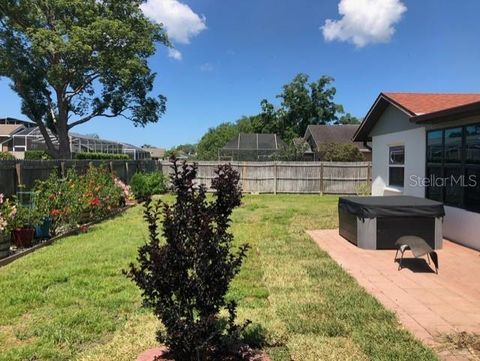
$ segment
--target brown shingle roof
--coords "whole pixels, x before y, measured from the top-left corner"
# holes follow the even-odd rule
[[[0,124],[0,136],[8,136],[13,134],[24,128],[24,126],[20,124]]]
[[[317,148],[322,144],[330,143],[334,143],[347,144],[352,143],[358,146],[359,149],[363,150],[366,148],[362,142],[353,142],[353,137],[359,126],[360,125],[353,125],[350,124],[346,125],[309,125],[305,135],[305,139],[311,136],[316,144]]]

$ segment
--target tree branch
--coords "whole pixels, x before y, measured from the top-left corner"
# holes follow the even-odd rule
[[[85,117],[68,124],[68,128],[69,130],[74,127],[81,124],[85,123],[96,117],[100,117],[100,116],[108,118],[112,118],[120,116],[128,120],[130,119],[123,114],[122,113],[129,108],[127,107],[117,114],[111,114],[100,112],[95,112]]]

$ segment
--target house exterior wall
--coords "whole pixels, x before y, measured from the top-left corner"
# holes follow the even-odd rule
[[[423,187],[416,186],[415,182],[410,181],[411,177],[425,177],[426,146],[425,142],[426,136],[425,128],[417,126],[411,123],[405,114],[393,106],[389,106],[385,111],[371,132],[372,140],[372,195],[377,196],[402,194],[420,197],[425,197],[425,191]],[[389,186],[388,174],[389,172],[389,146],[405,145],[405,182],[404,187],[395,187]]]
[[[385,111],[371,132],[373,149],[372,156],[372,195],[376,196],[391,195],[408,195],[420,197],[425,197],[425,188],[411,181],[411,176],[425,177],[426,167],[426,132],[431,129],[438,129],[445,128],[446,124],[439,124],[423,126],[409,122],[408,116],[393,106],[389,106]],[[446,213],[443,224],[443,237],[475,249],[480,250],[480,234],[479,230],[480,214],[449,206],[445,206]],[[405,183],[403,188],[388,186],[388,178],[389,160],[388,147],[397,145],[405,145]],[[463,125],[480,121],[477,117],[448,123],[449,126]]]

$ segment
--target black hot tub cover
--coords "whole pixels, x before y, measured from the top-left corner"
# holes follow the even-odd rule
[[[410,216],[433,217],[442,217],[446,214],[442,203],[428,199],[410,196],[372,196],[370,197],[340,197],[338,206],[362,219],[368,218],[385,217],[406,217]]]

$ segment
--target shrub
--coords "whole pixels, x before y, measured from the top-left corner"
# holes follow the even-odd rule
[[[353,144],[328,143],[320,145],[319,150],[320,159],[324,161],[350,162],[362,161],[366,160],[363,155],[358,148],[358,147]]]
[[[24,153],[24,159],[27,160],[48,160],[53,158],[45,151],[41,150],[40,150],[29,150]]]
[[[198,166],[184,163],[180,168],[175,160],[171,177],[172,189],[176,196],[175,204],[169,205],[159,201],[152,203],[149,199],[145,205],[144,217],[148,224],[150,236],[148,243],[139,249],[138,266],[131,264],[128,275],[141,289],[145,304],[153,308],[154,313],[163,322],[166,332],[157,331],[157,341],[167,344],[174,359],[183,361],[204,360],[218,360],[239,351],[238,342],[242,331],[248,323],[241,326],[235,324],[236,312],[236,305],[234,301],[227,302],[225,296],[230,283],[239,271],[249,245],[243,245],[236,254],[231,251],[233,236],[228,232],[231,214],[234,208],[240,205],[241,191],[239,184],[239,174],[228,165],[220,166],[212,183],[215,192],[213,201],[207,201],[206,186],[194,184]],[[158,224],[162,212],[163,219],[163,235],[165,243],[160,244]],[[225,310],[229,317],[221,315]]]
[[[124,202],[122,189],[117,185],[112,175],[103,167],[97,167],[89,166],[85,175],[79,178],[79,194],[82,198],[82,212],[83,220],[86,222],[104,217],[113,210],[119,207]]]
[[[131,191],[137,200],[144,200],[153,195],[166,193],[167,189],[167,183],[164,176],[162,172],[154,172],[150,173],[135,173],[130,182]]]
[[[0,160],[15,160],[15,158],[11,153],[7,152],[0,152]]]
[[[118,154],[94,152],[83,152],[81,153],[76,153],[75,156],[76,159],[98,160],[126,160],[130,159],[128,155],[126,154]]]
[[[73,169],[68,169],[64,178],[60,177],[57,172],[53,171],[45,181],[37,181],[34,190],[36,194],[36,204],[42,214],[51,217],[52,221],[52,230],[54,234],[60,230],[74,228],[80,221],[82,210],[82,199],[79,184],[79,178],[77,174]]]

